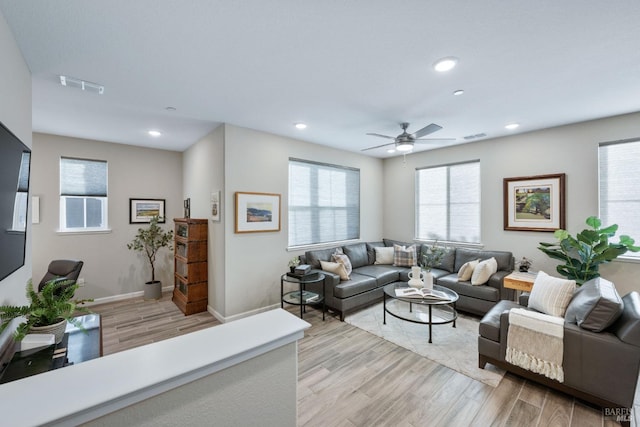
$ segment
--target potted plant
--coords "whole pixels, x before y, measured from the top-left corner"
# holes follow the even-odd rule
[[[439,264],[447,253],[448,249],[447,247],[437,246],[437,240],[432,246],[428,247],[426,251],[422,253],[421,259],[420,266],[426,270],[426,273],[424,277],[425,287],[430,288],[433,286],[433,276],[431,272],[432,268]]]
[[[608,240],[615,235],[618,228],[617,224],[602,228],[601,220],[593,215],[587,218],[586,223],[590,228],[583,230],[574,237],[569,234],[566,230],[560,229],[553,232],[558,242],[552,243],[540,242],[538,249],[550,257],[565,262],[556,267],[557,272],[563,276],[576,281],[579,286],[589,280],[600,276],[599,271],[600,264],[607,263],[628,251],[636,252],[640,251],[640,247],[634,246],[635,240],[628,236],[621,235],[618,243],[612,243]]]
[[[291,259],[288,264],[290,269],[290,272],[293,273],[296,267],[300,264],[300,260],[298,256],[296,256]]]
[[[74,300],[73,297],[78,285],[75,281],[54,279],[46,283],[41,292],[35,292],[31,278],[27,283],[27,296],[29,304],[21,306],[0,305],[0,334],[4,331],[14,319],[24,317],[23,321],[18,326],[13,337],[18,341],[22,340],[27,333],[41,333],[54,334],[56,343],[61,342],[65,332],[67,321],[82,329],[82,325],[73,317],[78,313],[89,313],[88,308],[78,306],[87,302],[92,302],[93,299]]]
[[[139,228],[138,232],[132,242],[127,245],[128,249],[145,253],[151,267],[151,280],[145,283],[144,299],[159,299],[161,296],[161,282],[155,280],[155,263],[157,254],[160,249],[165,247],[170,250],[174,248],[172,246],[173,234],[173,230],[167,231],[163,230],[158,224],[160,217],[156,215],[152,217],[147,228]]]

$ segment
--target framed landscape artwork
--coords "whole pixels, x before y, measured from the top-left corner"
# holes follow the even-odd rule
[[[565,228],[565,174],[551,174],[536,176],[508,178],[504,178],[503,185],[504,209],[504,230],[537,231],[547,231],[552,232],[556,230]]]
[[[236,213],[235,224],[235,232],[240,233],[263,232],[280,231],[280,194],[263,193],[235,192],[235,209]]]
[[[130,198],[130,209],[129,222],[130,224],[139,223],[149,223],[152,217],[156,215],[160,217],[159,223],[165,223],[165,199],[142,199],[138,198],[136,199]]]

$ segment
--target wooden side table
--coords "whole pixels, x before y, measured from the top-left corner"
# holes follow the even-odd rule
[[[515,271],[510,274],[504,277],[503,283],[505,288],[513,289],[520,291],[530,292],[533,286],[537,273],[523,272],[519,272]]]

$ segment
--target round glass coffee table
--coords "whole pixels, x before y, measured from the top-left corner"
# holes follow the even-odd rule
[[[455,306],[455,304],[459,297],[457,293],[445,287],[437,285],[433,286],[433,293],[424,297],[420,296],[406,296],[402,295],[403,291],[411,289],[406,282],[394,282],[384,287],[383,312],[383,323],[386,324],[386,315],[387,313],[399,319],[414,323],[425,324],[429,326],[429,343],[432,343],[432,325],[438,325],[452,323],[454,328],[456,327],[457,312]]]

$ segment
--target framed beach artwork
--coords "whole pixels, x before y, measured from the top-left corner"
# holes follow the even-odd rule
[[[535,231],[545,231],[552,232],[556,230],[565,228],[565,173],[524,177],[504,178],[503,183],[504,211],[504,230]]]
[[[139,223],[149,223],[153,216],[159,216],[160,218],[159,223],[165,223],[165,199],[150,199],[130,198],[130,207],[129,222],[130,224]]]
[[[280,194],[243,192],[235,192],[235,210],[236,214],[235,223],[235,233],[267,232],[280,231],[281,227],[280,222]]]

